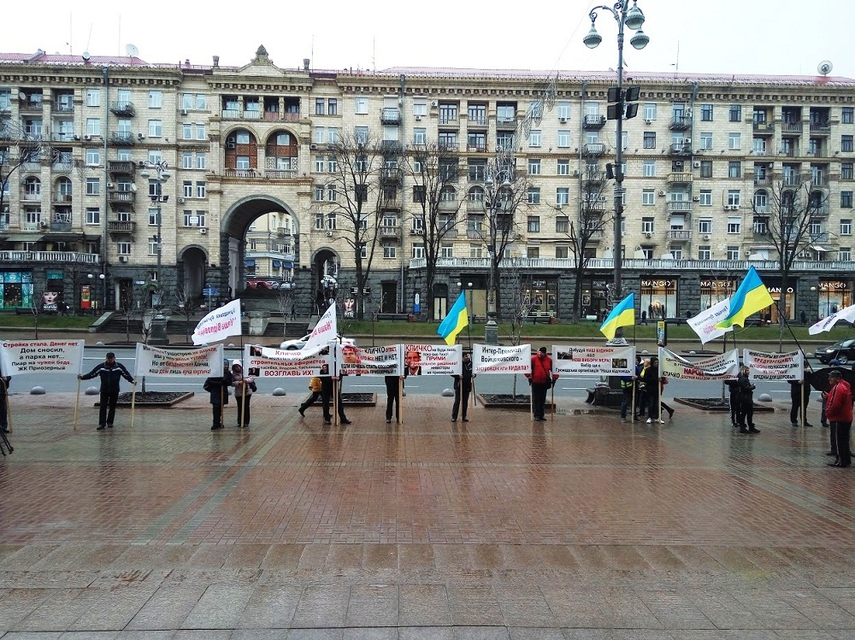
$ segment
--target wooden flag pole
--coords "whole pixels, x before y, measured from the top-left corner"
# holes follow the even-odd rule
[[[245,425],[246,405],[246,381],[244,375],[242,381],[241,394],[242,400],[241,405],[240,428],[243,429]]]
[[[76,395],[75,407],[73,421],[73,430],[75,431],[77,430],[78,418],[79,398],[80,392],[81,380],[78,376],[77,390]],[[8,403],[8,396],[7,401]]]
[[[7,420],[8,428],[10,433],[14,430],[13,425],[11,409],[10,402],[10,396],[8,390],[8,386],[0,375],[0,382],[3,386],[6,400],[6,408]]]
[[[551,420],[554,421],[555,411],[554,394],[554,390],[555,382],[553,379],[553,383],[551,389]]]
[[[404,423],[404,413],[402,404],[403,392],[403,378],[399,378],[398,385],[398,401],[397,407],[399,415],[399,423],[402,424]]]
[[[338,386],[339,382],[335,377],[333,380],[333,425],[336,426],[338,425]]]
[[[136,386],[136,380],[132,385],[132,392],[131,415],[131,420],[130,427],[133,428],[135,419],[135,408]]]

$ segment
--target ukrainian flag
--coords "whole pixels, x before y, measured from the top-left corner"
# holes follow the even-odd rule
[[[608,340],[614,339],[616,331],[619,327],[627,326],[631,326],[635,324],[634,292],[625,297],[611,312],[600,327],[600,331],[605,335]]]
[[[751,265],[746,276],[735,293],[730,299],[729,312],[726,318],[715,325],[716,328],[725,330],[737,325],[744,327],[746,318],[753,314],[775,304],[767,288],[763,283],[755,268]]]
[[[465,304],[465,297],[462,291],[458,298],[438,328],[437,333],[450,345],[454,344],[457,336],[464,327],[469,326],[468,313]]]

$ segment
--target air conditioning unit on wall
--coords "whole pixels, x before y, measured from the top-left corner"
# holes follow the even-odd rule
[[[646,238],[651,238],[652,236],[652,232],[645,232],[645,234],[644,234]]]
[[[128,261],[128,256],[126,255],[120,255],[119,258],[120,263],[127,263]]]
[[[208,233],[208,229],[204,227],[201,227],[200,229],[200,233],[201,235],[205,235]]]
[[[711,235],[709,234],[704,234],[703,237],[704,240],[709,240],[711,239]]]
[[[331,231],[327,231],[326,233],[327,237],[333,237],[333,232]]]

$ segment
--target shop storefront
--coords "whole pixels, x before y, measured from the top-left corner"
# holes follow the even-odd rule
[[[9,271],[5,272],[0,272],[0,308],[32,308],[33,304],[33,292],[32,273],[28,271]]]
[[[583,318],[588,317],[596,317],[601,319],[605,317],[605,312],[609,309],[608,296],[608,287],[609,281],[602,279],[583,278],[582,287],[581,314]]]
[[[820,280],[818,290],[818,317],[823,318],[851,305],[852,305],[852,297],[851,282],[839,280]]]
[[[786,309],[782,308],[780,303],[781,299],[781,292],[780,279],[768,278],[767,288],[775,304],[759,313],[762,318],[773,323],[777,323],[781,320],[779,310],[784,313],[784,317],[788,320],[793,320],[795,317],[795,310],[797,306],[796,293],[796,283],[790,279],[791,284],[787,287],[786,302]],[[766,282],[765,276],[763,281]]]
[[[640,289],[640,305],[642,321],[646,320],[657,320],[677,317],[678,301],[678,282],[676,278],[668,277],[659,277],[655,278],[642,278]]]
[[[549,278],[541,276],[534,276],[529,279],[524,279],[522,283],[522,292],[523,306],[529,316],[557,316],[557,298],[558,282],[557,278]]]
[[[701,304],[702,308],[709,308],[718,303],[731,297],[736,290],[739,284],[739,279],[717,278],[702,278],[700,282],[700,290]]]

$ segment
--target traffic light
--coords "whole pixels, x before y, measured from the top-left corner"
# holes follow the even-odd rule
[[[607,119],[612,120],[617,120],[622,115],[625,120],[636,117],[638,112],[638,106],[637,102],[640,96],[640,87],[629,87],[622,91],[616,87],[608,88],[607,99],[610,104],[607,106]]]

